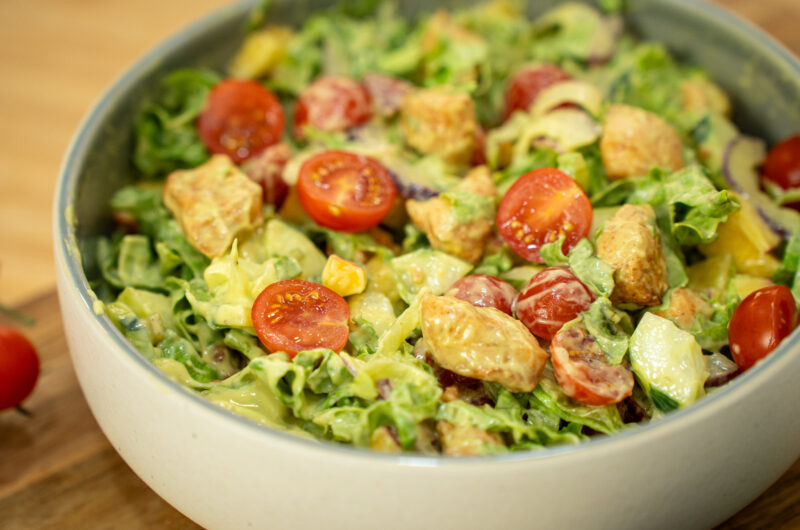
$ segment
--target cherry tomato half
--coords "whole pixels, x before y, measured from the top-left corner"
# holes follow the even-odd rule
[[[496,222],[500,234],[509,246],[522,257],[530,261],[539,263],[544,262],[538,252],[542,245],[558,240],[562,236],[566,237],[562,248],[565,254],[583,238],[587,236],[591,227],[593,211],[590,201],[579,185],[565,173],[553,168],[541,168],[525,174],[514,183],[502,199],[498,208]]]
[[[291,147],[284,143],[280,143],[269,147],[249,160],[242,166],[242,170],[254,181],[263,188],[263,205],[272,204],[279,210],[287,196],[289,189],[282,177],[283,170],[292,155]]]
[[[28,397],[32,391],[38,378],[39,372],[39,360],[35,349],[25,336],[13,328],[0,325],[0,411],[20,405],[24,399]]]
[[[516,289],[508,283],[493,276],[482,274],[474,274],[462,278],[455,282],[446,293],[446,295],[466,301],[475,306],[486,307],[493,307],[507,314],[512,316],[512,304],[517,294]]]
[[[341,76],[325,76],[318,78],[303,90],[296,104],[294,115],[294,133],[296,137],[301,139],[305,137],[304,127],[308,125],[318,130],[329,132],[345,131],[350,128],[364,123],[372,117],[372,104],[370,95],[362,85],[352,79]]]
[[[586,330],[579,326],[560,330],[555,336],[551,344],[551,360],[557,381],[566,395],[584,404],[595,406],[602,406],[618,403],[632,394],[634,383],[634,378],[630,369],[624,365],[611,366],[606,360],[604,354],[595,340]]]
[[[291,357],[302,351],[318,348],[327,348],[337,352],[344,348],[348,340],[350,311],[347,302],[339,295],[330,289],[312,282],[295,279],[290,279],[274,283],[265,288],[256,299],[251,314],[254,327],[261,342],[272,352],[284,351]]]
[[[796,188],[800,188],[800,135],[795,135],[784,140],[773,147],[770,151],[763,165],[762,170],[763,178],[772,182],[784,190]],[[787,205],[793,208],[800,210],[800,203],[794,203]]]
[[[536,274],[522,290],[516,299],[514,307],[517,318],[535,335],[546,340],[551,340],[564,324],[574,319],[583,312],[587,310],[596,298],[591,292],[572,272],[568,267],[560,266],[545,269]]]
[[[795,302],[790,290],[786,286],[779,285],[760,289],[747,296],[735,310],[728,326],[731,352],[736,363],[742,372],[748,369],[775,349],[781,341],[789,335],[797,324],[797,314]]]
[[[372,158],[342,151],[327,151],[310,157],[300,168],[297,185],[298,197],[303,208],[316,223],[335,230],[353,232],[363,231],[378,225],[391,208],[397,193],[395,185],[384,166]]]
[[[509,117],[516,110],[527,111],[535,101],[541,91],[557,83],[570,80],[571,76],[556,65],[545,64],[543,65],[526,67],[519,71],[511,78],[506,91],[505,99],[506,103],[505,110],[505,118]]]
[[[261,85],[253,81],[229,79],[219,83],[211,90],[196,124],[200,138],[208,150],[217,154],[226,154],[237,163],[241,163],[279,141],[284,128],[284,116],[282,107],[274,94]]]

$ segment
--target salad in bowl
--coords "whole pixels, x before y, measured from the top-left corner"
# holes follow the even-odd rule
[[[248,419],[301,436],[384,451],[457,456],[482,455],[576,443],[630,429],[693,403],[729,384],[776,348],[795,329],[800,295],[800,137],[790,137],[768,150],[765,141],[743,134],[732,120],[732,104],[725,92],[703,70],[676,60],[662,44],[636,39],[624,28],[619,2],[563,3],[530,21],[517,1],[500,1],[406,19],[388,2],[367,9],[351,3],[314,14],[299,27],[271,25],[261,10],[226,71],[181,68],[165,75],[156,94],[137,110],[132,160],[140,179],[116,192],[110,202],[117,228],[95,247],[99,274],[91,284],[101,309],[140,353],[187,390]]]

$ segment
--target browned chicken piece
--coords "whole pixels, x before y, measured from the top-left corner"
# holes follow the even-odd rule
[[[652,306],[661,304],[662,297],[668,288],[666,262],[661,245],[660,235],[655,225],[655,213],[650,205],[623,205],[607,222],[596,243],[596,255],[615,269],[614,277],[615,287],[611,297],[613,303],[634,304],[638,306]]]
[[[671,320],[681,328],[686,329],[691,328],[694,324],[696,315],[700,314],[710,317],[713,313],[713,309],[709,302],[693,290],[685,288],[675,288],[669,296],[669,305],[665,310],[654,312],[654,314]]]
[[[259,226],[262,220],[262,188],[238,169],[226,155],[215,155],[208,162],[194,169],[175,171],[168,176],[164,190],[164,203],[181,225],[185,237],[197,250],[210,257],[222,256],[227,250],[236,236]]]
[[[603,163],[608,177],[613,180],[629,177],[644,176],[655,166],[668,171],[676,171],[684,166],[681,140],[676,130],[667,122],[655,114],[632,106],[616,104],[609,108],[606,115],[603,133],[600,144]]]
[[[683,80],[680,85],[683,106],[683,110],[688,111],[697,111],[704,112],[710,110],[726,116],[730,116],[731,110],[731,104],[729,99],[725,93],[714,83],[701,77]]]
[[[457,425],[441,419],[436,426],[443,452],[447,456],[476,456],[494,453],[493,448],[499,448],[505,445],[501,436],[470,425]]]
[[[495,215],[487,216],[477,215],[465,222],[459,219],[453,205],[448,198],[436,197],[423,202],[412,200],[406,201],[406,208],[411,219],[427,236],[433,248],[443,251],[475,264],[481,257],[485,246],[491,235]],[[484,165],[472,170],[454,189],[491,198],[495,198],[496,190],[488,169]]]
[[[408,96],[403,100],[401,108],[401,128],[407,144],[424,154],[436,155],[453,164],[464,165],[469,164],[474,149],[477,126],[473,101],[468,94],[455,92],[445,86],[428,89],[421,89]]]
[[[531,392],[537,387],[539,377],[549,357],[529,330],[518,320],[492,307],[477,307],[468,302],[445,296],[430,296],[421,302],[421,329],[428,352],[440,366],[462,376],[500,383],[515,392]]]

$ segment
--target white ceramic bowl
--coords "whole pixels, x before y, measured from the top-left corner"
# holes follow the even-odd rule
[[[247,6],[238,4],[198,23],[162,45],[119,79],[86,118],[65,159],[55,201],[54,229],[59,295],[72,359],[87,401],[105,434],[130,467],[156,492],[191,519],[208,528],[616,528],[706,528],[724,520],[761,493],[800,456],[800,338],[797,332],[767,359],[725,388],[665,419],[582,445],[464,460],[380,454],[301,439],[256,424],[218,408],[174,384],[132,348],[105,316],[96,316],[86,276],[93,274],[92,260],[79,258],[109,226],[108,197],[130,176],[131,112],[162,73],[179,65],[222,64],[235,47]],[[800,65],[791,55],[752,27],[709,5],[689,0],[634,0],[631,20],[634,27],[709,69],[733,95],[741,125],[774,141],[800,127]],[[298,21],[308,2],[276,2],[276,18]],[[406,2],[402,9],[414,11],[423,2]]]

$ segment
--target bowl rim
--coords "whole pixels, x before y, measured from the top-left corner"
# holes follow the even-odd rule
[[[215,10],[168,37],[126,68],[99,97],[81,121],[68,147],[60,168],[53,203],[53,226],[57,275],[69,281],[69,286],[77,292],[82,310],[87,312],[92,324],[92,331],[110,338],[119,351],[113,352],[127,357],[143,376],[149,376],[176,395],[197,406],[221,421],[255,436],[296,445],[298,449],[370,460],[407,467],[461,467],[537,461],[576,454],[589,457],[603,451],[624,450],[626,446],[644,443],[669,431],[681,430],[684,424],[699,422],[754,390],[791,361],[792,350],[800,350],[800,326],[773,353],[736,379],[734,384],[720,388],[690,406],[671,412],[663,417],[645,424],[637,424],[613,435],[601,436],[581,443],[546,447],[542,449],[473,457],[464,459],[414,454],[389,454],[343,444],[309,439],[260,424],[216,405],[172,380],[133,347],[105,314],[96,314],[94,310],[96,299],[84,274],[78,249],[72,202],[87,154],[90,139],[99,133],[105,118],[141,75],[157,66],[162,56],[170,55],[227,19],[240,17],[256,4],[255,0],[245,0]],[[760,55],[772,54],[800,80],[800,61],[784,46],[752,23],[706,0],[676,0],[673,5],[692,12],[692,16],[714,19],[748,41]]]

